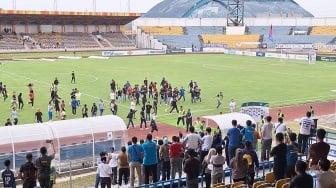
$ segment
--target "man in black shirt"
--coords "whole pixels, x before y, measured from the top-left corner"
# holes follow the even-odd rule
[[[33,159],[33,157],[31,153],[28,153],[26,156],[26,163],[21,166],[19,172],[19,176],[23,181],[23,188],[33,188],[36,186],[37,170],[32,161]]]
[[[189,157],[185,162],[183,168],[184,172],[186,173],[187,179],[186,183],[188,188],[198,188],[198,178],[200,171],[201,167],[201,163],[199,159],[196,157],[197,155],[195,151],[196,150],[190,149],[188,151]]]
[[[271,150],[270,155],[272,157],[274,157],[274,172],[275,178],[276,180],[283,179],[284,177],[285,172],[286,168],[286,157],[287,147],[285,143],[284,142],[284,137],[283,133],[277,133],[276,136],[276,141],[277,145]]]
[[[307,163],[303,161],[298,160],[295,165],[295,171],[297,175],[294,177],[290,183],[289,188],[313,188],[313,177],[310,175],[306,173],[307,165]]]

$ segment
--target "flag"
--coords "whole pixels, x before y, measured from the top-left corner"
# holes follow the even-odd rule
[[[273,29],[271,24],[269,31],[269,37],[268,35],[269,40],[273,42]]]

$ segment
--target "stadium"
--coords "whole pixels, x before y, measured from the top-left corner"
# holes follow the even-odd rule
[[[132,99],[122,95],[112,103],[110,83],[115,79],[117,88],[122,94],[122,88],[129,83],[134,87],[134,98],[137,89],[141,90],[146,80],[158,84],[166,79],[172,89],[179,91],[185,89],[185,101],[177,100],[177,106],[192,110],[192,122],[198,121],[198,117],[224,138],[231,127],[231,120],[235,119],[243,126],[248,119],[261,128],[260,115],[271,115],[275,123],[279,109],[284,113],[287,127],[296,132],[301,128],[297,125],[311,105],[315,111],[314,118],[319,127],[327,130],[326,140],[330,146],[328,158],[333,161],[336,155],[335,140],[335,117],[336,105],[334,68],[336,43],[336,19],[331,17],[316,17],[293,0],[162,0],[145,13],[84,11],[68,11],[12,10],[0,9],[0,90],[4,100],[0,102],[0,122],[9,123],[14,126],[0,126],[0,165],[6,160],[11,160],[12,168],[18,170],[25,161],[26,154],[31,153],[35,159],[40,156],[39,147],[46,146],[52,149],[46,140],[53,140],[56,148],[55,167],[61,181],[53,186],[58,187],[94,187],[97,164],[97,158],[102,151],[109,151],[113,146],[118,153],[134,135],[143,140],[150,131],[139,129],[142,104],[155,102],[154,97],[143,98],[143,92],[139,95],[134,116],[135,128],[128,128],[128,115]],[[161,99],[155,112],[151,112],[159,128],[159,132],[152,132],[156,142],[164,137],[178,136],[179,132],[187,135],[185,126],[175,123],[180,113],[171,108],[166,99]],[[187,182],[184,174],[182,178],[162,181],[148,185],[139,183],[139,187],[182,187]],[[56,99],[65,101],[64,114],[57,112],[54,102],[48,111],[56,78],[60,81]],[[261,163],[258,179],[267,183],[267,172],[272,170],[273,161]],[[233,187],[231,167],[224,170],[225,185],[220,183],[212,187]],[[95,117],[91,106],[101,101],[105,103],[104,115]],[[78,102],[75,113],[72,106],[72,93],[75,89]],[[197,97],[189,89],[190,83],[200,88]],[[43,123],[36,123],[36,114],[40,109],[43,114]],[[17,105],[16,98],[21,92],[24,106]],[[29,94],[34,88],[35,102],[26,104],[31,99]],[[88,106],[89,118],[84,118],[84,104]],[[238,105],[233,111],[228,104],[234,100]],[[316,138],[312,135],[309,144],[316,143]],[[73,84],[71,72],[76,73],[76,80]],[[257,151],[259,156],[262,145],[258,142]],[[225,93],[220,100],[217,93]],[[198,181],[203,182],[205,177],[200,176]],[[300,157],[306,159],[306,152]],[[332,163],[333,171],[336,166]]]

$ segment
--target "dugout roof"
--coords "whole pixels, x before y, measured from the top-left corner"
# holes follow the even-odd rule
[[[76,12],[70,11],[72,12],[60,11],[43,11],[9,10],[0,10],[0,24],[28,24],[51,25],[86,25],[84,24],[91,25],[124,25],[136,19],[142,15],[139,13],[124,13],[102,12]]]

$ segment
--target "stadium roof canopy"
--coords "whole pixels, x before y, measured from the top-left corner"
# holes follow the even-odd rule
[[[185,17],[202,18],[226,18],[231,9],[227,2],[230,0],[165,0],[155,6],[142,16],[144,17],[157,18],[181,18]],[[270,15],[273,16],[294,17],[314,17],[311,13],[304,9],[298,4],[293,0],[244,0],[244,17],[265,17]]]
[[[30,24],[53,25],[59,24],[62,25],[71,25],[76,24],[81,25],[85,24],[92,25],[124,25],[132,21],[141,16],[141,13],[122,13],[100,12],[76,12],[54,11],[36,11],[14,10],[0,10],[0,20],[1,24],[26,24],[26,23]]]

